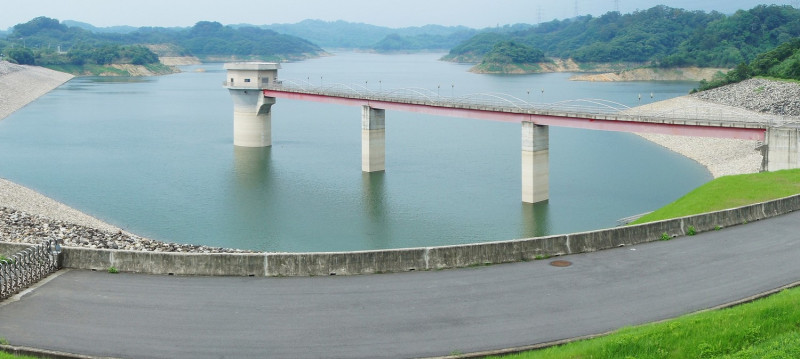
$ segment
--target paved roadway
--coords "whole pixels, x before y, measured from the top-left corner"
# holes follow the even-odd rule
[[[345,277],[275,278],[189,277],[119,274],[74,270],[65,272],[16,301],[0,303],[0,335],[12,344],[91,355],[139,358],[377,358],[421,357],[528,345],[607,331],[626,326],[673,317],[723,304],[800,281],[800,211],[781,217],[669,241],[564,257],[575,264],[564,269],[549,265],[550,260],[456,270]]]

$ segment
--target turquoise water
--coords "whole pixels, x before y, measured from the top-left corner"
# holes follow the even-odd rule
[[[137,234],[159,240],[271,251],[332,251],[425,246],[501,240],[612,227],[619,218],[656,209],[712,178],[700,165],[631,134],[559,128],[550,128],[550,201],[534,205],[520,203],[520,126],[511,124],[387,111],[386,173],[361,173],[360,108],[279,99],[273,110],[273,147],[260,150],[232,146],[232,100],[221,84],[225,77],[220,63],[183,68],[185,73],[160,77],[124,79],[76,78],[0,122],[0,175]],[[536,103],[582,98],[602,98],[635,106],[641,93],[643,103],[683,95],[696,83],[593,83],[568,81],[570,74],[550,74],[499,76],[468,73],[468,66],[435,61],[441,54],[387,55],[340,53],[335,56],[282,65],[278,77],[327,84],[339,82],[364,84],[371,88],[421,87],[455,97],[477,92],[504,92]]]

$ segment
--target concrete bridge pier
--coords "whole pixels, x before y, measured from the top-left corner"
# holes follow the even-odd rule
[[[535,203],[545,201],[549,199],[549,126],[537,125],[532,122],[526,121],[522,121],[522,201],[526,203]]]
[[[769,127],[766,133],[764,160],[762,169],[768,171],[774,171],[800,168],[800,128],[773,127]]]
[[[385,171],[385,110],[373,108],[364,104],[362,107],[362,172],[376,172]]]

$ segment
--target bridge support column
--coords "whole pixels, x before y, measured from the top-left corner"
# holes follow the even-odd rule
[[[800,129],[794,128],[785,128],[769,127],[766,133],[764,160],[762,169],[768,171],[776,171],[786,169],[793,169],[800,168]]]
[[[549,126],[535,125],[533,122],[523,121],[522,124],[522,201],[526,203],[535,203],[547,200],[549,199]]]
[[[372,108],[366,105],[362,107],[362,172],[377,172],[385,170],[385,110]]]
[[[245,147],[267,147],[271,146],[271,106],[277,102],[274,97],[266,97],[257,89],[249,90],[229,89],[234,102],[234,145]]]

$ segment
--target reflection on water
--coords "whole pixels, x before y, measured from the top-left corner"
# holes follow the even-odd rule
[[[277,217],[275,212],[281,209],[266,204],[270,203],[274,195],[275,185],[271,165],[271,147],[259,148],[232,146],[234,163],[233,169],[235,180],[235,184],[231,186],[233,193],[229,198],[227,207],[237,215],[228,216],[232,228],[246,229],[246,233],[259,233],[259,236],[248,236],[239,239],[237,247],[246,248],[257,248],[269,235],[277,230],[275,221]]]
[[[272,147],[257,148],[233,146],[234,156],[234,170],[238,186],[236,188],[249,189],[256,189],[265,187],[265,183],[269,180],[270,166],[270,160]]]
[[[391,224],[387,210],[388,202],[385,186],[385,170],[378,172],[362,172],[362,204],[364,212],[366,216],[365,227],[365,233],[369,242],[377,248],[385,248],[391,236]]]
[[[526,203],[522,203],[520,214],[522,229],[521,238],[540,237],[552,234],[551,228],[549,208],[549,201],[544,201],[534,204]]]

